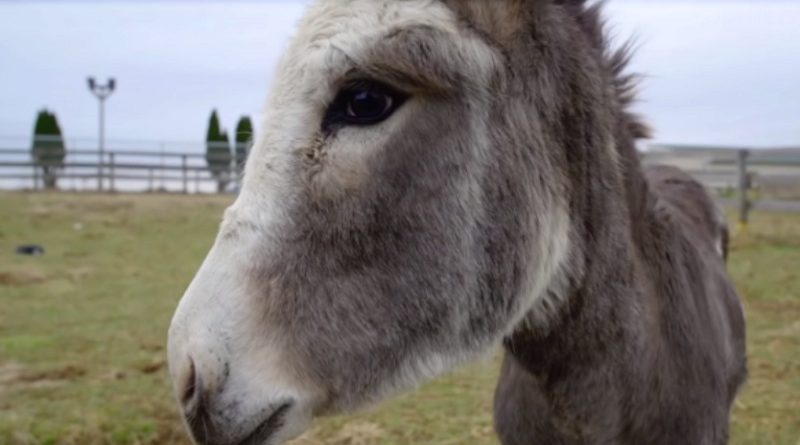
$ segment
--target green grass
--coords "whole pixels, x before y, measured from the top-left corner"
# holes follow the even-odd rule
[[[230,197],[122,196],[0,193],[0,445],[57,444],[187,444],[175,409],[164,363],[164,343],[169,320],[176,303],[213,240],[223,208]],[[734,411],[733,445],[799,445],[800,436],[800,215],[755,214],[748,233],[735,236],[729,268],[745,301],[749,326],[750,380]],[[297,445],[424,444],[497,444],[491,428],[491,402],[498,361],[492,359],[463,369],[359,415],[317,421],[312,431],[297,441]],[[28,258],[14,255],[15,246],[25,243],[40,243],[48,250],[44,257]]]

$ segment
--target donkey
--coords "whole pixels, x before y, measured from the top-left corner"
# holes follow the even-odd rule
[[[636,79],[625,71],[629,51],[609,49],[598,7],[574,0],[322,0],[309,9],[279,68],[260,135],[248,161],[241,194],[226,212],[216,242],[178,306],[168,336],[169,369],[188,428],[199,444],[241,445],[280,444],[306,431],[315,416],[351,412],[399,393],[503,345],[505,354],[495,398],[495,430],[504,445],[602,444],[607,445],[717,445],[727,443],[731,404],[746,375],[744,313],[723,261],[725,225],[702,187],[678,170],[643,170],[634,145],[648,130],[629,110]]]

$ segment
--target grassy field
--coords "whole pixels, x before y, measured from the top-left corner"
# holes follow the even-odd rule
[[[230,198],[220,197],[71,195],[0,193],[0,445],[56,444],[187,444],[173,404],[164,362],[166,328],[175,305],[213,239],[221,213]],[[800,215],[755,214],[748,234],[738,234],[733,241],[730,270],[745,301],[749,325],[750,381],[734,410],[733,445],[800,445]],[[312,431],[297,441],[298,445],[497,444],[491,428],[491,401],[498,360],[488,360],[457,372],[363,414],[318,422]],[[15,246],[25,243],[40,243],[48,250],[44,257],[31,258],[14,255]]]

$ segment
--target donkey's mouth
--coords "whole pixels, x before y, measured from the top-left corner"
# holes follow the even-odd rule
[[[286,414],[292,406],[291,401],[280,406],[263,422],[254,430],[235,445],[264,445],[271,442],[268,440],[273,437],[284,426]]]

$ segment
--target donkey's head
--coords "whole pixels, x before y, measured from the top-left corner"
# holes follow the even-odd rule
[[[358,409],[443,372],[490,349],[524,321],[545,320],[574,267],[574,208],[587,202],[579,196],[592,167],[609,173],[603,181],[614,181],[615,152],[608,106],[616,96],[601,54],[573,4],[552,0],[325,0],[310,9],[279,70],[262,131],[248,161],[242,193],[226,214],[218,238],[176,311],[169,334],[169,368],[190,427],[198,442],[220,444],[280,443],[304,431],[313,416]]]

